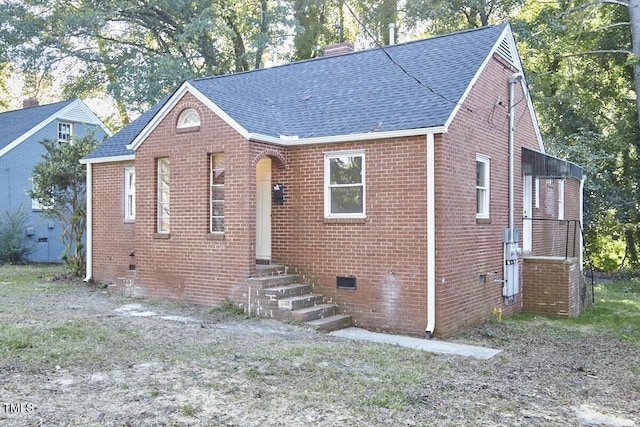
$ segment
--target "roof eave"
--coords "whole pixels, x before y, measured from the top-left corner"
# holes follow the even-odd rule
[[[438,134],[447,132],[446,126],[433,126],[435,127],[396,130],[383,132],[373,132],[353,134],[324,136],[322,137],[298,138],[292,137],[276,137],[254,133],[250,133],[247,139],[256,142],[270,143],[285,146],[297,146],[338,143],[397,138],[416,136],[421,136],[431,134]]]
[[[128,161],[135,160],[135,154],[131,154],[129,155],[114,156],[95,158],[85,159],[81,159],[80,162],[82,164],[89,164],[104,163],[115,162]]]

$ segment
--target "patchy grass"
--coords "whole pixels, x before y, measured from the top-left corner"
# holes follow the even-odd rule
[[[508,328],[508,335],[518,332],[530,331],[535,329],[549,337],[559,337],[566,335],[577,337],[587,334],[600,334],[609,336],[618,340],[636,343],[640,343],[640,279],[630,279],[595,285],[595,304],[583,312],[579,317],[575,318],[527,313],[521,313],[504,319],[502,329],[496,321],[489,322],[482,326],[484,336],[499,341],[507,338],[500,331],[504,331],[504,327]]]
[[[628,279],[605,284],[598,284],[595,288],[595,303],[593,307],[587,310],[578,318],[569,320],[569,324],[588,326],[605,333],[609,333],[622,340],[640,343],[640,279]]]
[[[303,328],[267,320],[247,319],[232,305],[217,310],[174,302],[118,297],[91,286],[48,281],[62,270],[48,267],[0,267],[0,293],[3,297],[3,308],[0,312],[0,368],[9,402],[31,400],[38,405],[36,425],[90,425],[102,422],[111,425],[142,425],[146,423],[181,425],[426,425],[579,425],[572,408],[582,406],[586,395],[574,390],[588,390],[588,397],[608,414],[638,413],[640,398],[634,374],[640,373],[636,357],[638,284],[632,281],[597,289],[598,304],[577,320],[526,314],[470,328],[450,340],[502,349],[503,353],[489,361],[428,353],[394,346],[341,340]],[[119,309],[135,302],[140,312],[153,311],[158,315],[148,317],[125,314]],[[163,315],[182,315],[196,320],[185,322],[164,320]],[[61,404],[70,411],[60,413]]]

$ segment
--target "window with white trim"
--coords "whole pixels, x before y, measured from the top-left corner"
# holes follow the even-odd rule
[[[64,122],[58,122],[58,131],[57,142],[60,144],[70,141],[73,134],[73,128],[72,123]]]
[[[365,209],[366,194],[365,181],[365,154],[362,150],[345,152],[325,153],[324,172],[325,180],[325,217],[348,218],[364,218],[366,214]]]
[[[127,167],[124,171],[124,178],[125,182],[124,189],[124,219],[127,221],[131,221],[135,220],[135,167]]]
[[[565,183],[564,179],[560,179],[559,181],[558,179],[558,220],[564,220],[564,203]]]
[[[195,109],[191,108],[187,108],[180,113],[177,124],[177,128],[186,128],[200,126],[200,117],[198,113]]]
[[[489,198],[490,168],[490,160],[488,157],[477,154],[476,159],[476,218],[489,218]]]
[[[224,177],[225,173],[224,154],[211,154],[210,159],[210,233],[224,233]]]
[[[170,221],[170,171],[169,158],[157,158],[157,182],[158,186],[157,205],[157,233],[169,233]]]

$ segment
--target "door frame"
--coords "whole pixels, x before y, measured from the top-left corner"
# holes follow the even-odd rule
[[[271,207],[272,203],[271,188],[271,172],[272,162],[270,157],[265,157],[256,162],[256,256],[256,260],[267,261],[271,261]]]

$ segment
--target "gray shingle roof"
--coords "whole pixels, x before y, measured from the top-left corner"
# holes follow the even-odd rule
[[[164,98],[135,120],[110,137],[83,158],[83,160],[89,160],[103,158],[126,156],[133,155],[134,151],[126,148],[133,140],[151,120],[162,107],[169,98],[169,94]]]
[[[42,122],[75,101],[75,99],[39,106],[0,113],[0,150],[23,135]]]
[[[444,125],[508,24],[465,31],[412,42],[335,56],[302,61],[276,67],[220,76],[191,80],[190,84],[220,108],[250,133],[276,137],[284,136],[308,138],[427,128]],[[166,98],[144,115],[112,137],[84,159],[109,156],[121,151],[124,145],[130,144],[166,101]]]

